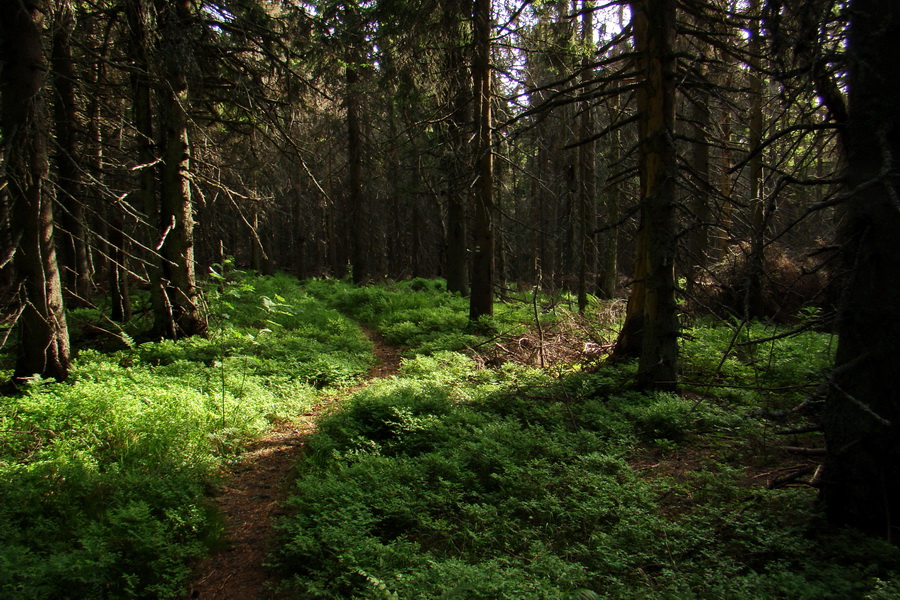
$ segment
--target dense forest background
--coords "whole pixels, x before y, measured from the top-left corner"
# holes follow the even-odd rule
[[[633,386],[644,391],[676,392],[686,369],[678,354],[693,319],[708,318],[749,331],[755,322],[783,325],[778,338],[812,330],[837,335],[836,355],[811,397],[824,406],[825,470],[817,480],[830,522],[896,541],[893,516],[900,508],[900,413],[894,344],[900,329],[898,158],[900,150],[900,78],[896,77],[900,16],[892,0],[630,0],[454,0],[372,1],[0,0],[0,165],[0,272],[3,346],[14,351],[8,391],[15,395],[39,379],[69,380],[73,354],[67,310],[93,310],[103,318],[91,333],[119,331],[137,315],[147,323],[128,343],[207,337],[227,319],[212,309],[211,292],[229,269],[351,281],[358,285],[440,277],[449,292],[468,299],[468,329],[490,328],[495,301],[533,295],[535,314],[569,298],[583,316],[621,299],[615,338],[601,348],[611,364],[637,363]]]
[[[284,269],[300,276],[352,277],[355,282],[444,276],[450,290],[472,294],[472,318],[491,313],[492,293],[537,288],[577,293],[582,311],[588,298],[634,297],[630,316],[641,312],[648,287],[665,309],[669,342],[674,338],[675,293],[697,309],[744,318],[793,319],[803,307],[818,306],[829,320],[840,294],[841,267],[834,260],[845,189],[840,168],[846,160],[848,6],[831,3],[717,4],[552,2],[499,3],[431,2],[415,3],[133,2],[8,4],[5,33],[3,238],[7,304],[17,304],[15,281],[61,280],[45,292],[54,306],[85,306],[100,294],[113,296],[113,320],[128,318],[130,290],[139,285],[153,290],[156,335],[173,338],[204,332],[195,279],[227,258],[261,273]],[[37,355],[24,371],[64,374],[64,359],[51,368]],[[42,237],[41,251],[11,260],[17,249]],[[639,355],[640,341],[623,334],[620,351]]]

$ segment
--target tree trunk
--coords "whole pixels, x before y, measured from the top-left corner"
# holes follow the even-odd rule
[[[475,205],[470,305],[469,320],[474,321],[480,317],[493,314],[494,270],[494,240],[493,221],[494,217],[491,94],[491,0],[475,0],[474,20],[475,26],[475,53],[474,68],[477,104],[476,125],[476,149],[477,173]]]
[[[421,209],[417,198],[413,198],[411,210],[411,248],[412,262],[411,266],[413,277],[422,277],[426,276],[423,244],[422,239],[423,221]]]
[[[126,251],[127,245],[121,208],[118,202],[109,202],[100,209],[105,218],[96,237],[104,241],[105,265],[104,269],[109,289],[111,309],[109,318],[118,322],[128,322],[132,316],[128,279],[128,255]],[[103,151],[103,138],[101,120],[101,98],[95,93],[89,100],[87,106],[87,122],[88,130],[85,161],[91,180],[99,187],[104,186]],[[101,37],[98,31],[92,30],[89,35],[96,45],[90,51],[100,58],[93,67],[87,71],[87,84],[89,88],[99,90],[106,84],[106,68],[108,53],[108,29]]]
[[[750,244],[749,265],[744,304],[745,319],[761,318],[765,311],[765,301],[762,287],[764,274],[764,252],[766,224],[762,185],[762,153],[758,150],[762,142],[763,126],[763,82],[755,66],[751,65],[749,74],[751,103],[749,125],[749,150],[754,153],[748,163],[750,219]],[[752,0],[750,5],[752,25],[749,47],[751,57],[756,61],[761,49],[759,23],[756,19],[759,13],[759,0]]]
[[[0,289],[5,290],[12,289],[14,282],[13,259],[16,247],[16,243],[11,226],[11,201],[7,192],[7,186],[3,185],[5,178],[3,166],[4,165],[5,145],[0,144]]]
[[[732,197],[734,186],[730,172],[732,166],[731,135],[731,115],[729,107],[725,107],[722,117],[722,126],[720,163],[720,177],[719,186],[721,201],[721,206],[718,218],[718,238],[716,246],[717,254],[717,260],[721,261],[728,258],[731,242],[733,219],[733,208]]]
[[[616,182],[610,185],[604,199],[603,218],[609,228],[600,234],[599,242],[600,248],[598,283],[598,293],[602,298],[609,299],[616,297],[618,281],[618,227],[611,227],[619,219],[619,209],[622,192],[622,182]],[[610,163],[618,166],[622,156],[621,130],[617,128],[610,136]],[[619,119],[619,100],[617,95],[611,99],[611,112],[615,118]]]
[[[466,222],[467,218],[466,190],[460,188],[456,179],[452,177],[448,184],[446,263],[445,271],[448,290],[452,292],[458,292],[465,296],[469,293],[467,259],[468,251]],[[465,160],[461,158],[451,158],[451,160]]]
[[[81,173],[84,167],[80,164],[76,133],[79,128],[76,100],[74,63],[72,57],[71,38],[76,23],[72,5],[67,1],[59,2],[53,31],[51,64],[53,72],[54,102],[54,112],[57,148],[58,201],[62,209],[60,221],[64,232],[60,246],[62,263],[64,267],[71,306],[83,306],[89,303],[92,284],[89,263],[87,235],[88,231],[85,221],[85,211],[81,195]]]
[[[136,136],[139,205],[146,218],[146,239],[151,240],[151,252],[147,258],[146,265],[150,288],[150,295],[154,318],[153,334],[159,336],[165,331],[174,329],[167,306],[162,273],[162,262],[160,254],[152,249],[159,236],[158,226],[159,202],[156,174],[157,151],[155,143],[150,65],[148,54],[151,45],[149,36],[153,23],[149,5],[146,0],[126,0],[125,13],[130,33],[128,50],[131,66],[131,85],[133,97],[132,112]]]
[[[303,203],[304,194],[309,191],[305,189],[298,183],[293,186],[292,208],[291,215],[293,252],[292,261],[294,270],[298,277],[302,279],[311,276],[308,266],[307,229],[304,222],[307,218]],[[313,257],[318,265],[318,259],[313,252]]]
[[[5,177],[11,209],[11,229],[21,235],[14,257],[22,312],[19,318],[19,352],[14,378],[22,380],[35,375],[62,380],[67,379],[70,359],[69,340],[54,241],[53,211],[54,189],[49,180],[48,135],[42,89],[47,67],[42,52],[41,32],[35,20],[38,15],[37,7],[29,2],[6,0],[0,2],[0,60],[3,64],[0,74],[0,95],[2,99],[2,126],[6,172]]]
[[[615,349],[615,356],[640,354],[637,387],[659,389],[675,389],[678,327],[674,265],[677,242],[674,215],[675,183],[677,175],[677,158],[674,137],[675,109],[675,56],[673,50],[675,30],[675,0],[632,0],[635,46],[639,54],[638,67],[644,79],[637,93],[639,117],[639,155],[641,218],[635,274],[624,325]]]
[[[467,151],[466,134],[472,124],[471,97],[472,86],[464,42],[465,36],[462,30],[465,23],[467,0],[444,3],[444,26],[453,33],[448,40],[447,67],[451,77],[448,93],[448,105],[450,112],[447,126],[446,171],[448,175],[447,186],[446,263],[445,272],[448,290],[466,295],[469,291],[468,284],[468,245],[467,216],[468,174],[471,169],[471,153]]]
[[[110,250],[110,258],[109,280],[111,303],[111,320],[124,323],[130,320],[132,316],[131,301],[128,284],[127,255],[125,251],[124,221],[114,206],[109,220],[108,243]]]
[[[584,314],[587,306],[587,295],[594,290],[588,288],[593,279],[592,274],[596,267],[597,250],[593,233],[596,226],[595,193],[596,191],[595,146],[594,142],[586,142],[593,134],[594,126],[592,108],[589,101],[583,102],[580,126],[580,136],[582,143],[578,148],[579,159],[578,196],[579,218],[578,296],[578,305],[579,313]],[[582,43],[585,52],[594,45],[593,38],[593,0],[582,0]],[[582,60],[581,83],[587,88],[593,78],[592,56],[586,54]]]
[[[900,355],[896,348],[900,333],[900,315],[895,308],[900,304],[900,255],[895,247],[900,236],[900,168],[896,157],[900,156],[900,76],[897,66],[900,62],[900,15],[893,0],[852,0],[850,7],[851,21],[849,39],[849,102],[847,182],[851,195],[847,208],[844,234],[846,263],[850,269],[841,308],[838,330],[839,338],[831,388],[827,398],[824,424],[828,450],[822,495],[829,519],[835,524],[852,526],[897,543],[900,512],[900,384]]]
[[[389,220],[397,229],[387,228],[384,248],[387,252],[383,273],[394,279],[399,279],[410,272],[409,268],[413,254],[407,250],[406,238],[401,232],[406,228],[402,217],[410,212],[412,201],[415,194],[408,194],[404,182],[404,172],[401,154],[402,150],[400,129],[398,123],[400,118],[396,105],[392,104],[388,109],[388,127],[389,145],[386,154],[386,170],[389,180],[390,192],[390,213]]]
[[[252,271],[261,274],[263,270],[263,265],[262,232],[260,228],[260,209],[258,202],[254,201],[251,208],[250,227],[251,228],[249,240],[250,244],[249,250],[250,258],[250,267]]]
[[[162,274],[165,297],[165,310],[156,333],[162,337],[173,339],[206,333],[207,325],[199,306],[199,290],[195,278],[193,204],[189,177],[190,167],[190,147],[188,137],[189,118],[186,111],[189,104],[185,59],[190,56],[188,28],[192,17],[190,0],[179,0],[174,4],[164,3],[159,5],[161,43],[160,48],[166,79],[158,87],[161,121],[161,147],[159,211],[158,216],[160,239],[157,245],[162,258]]]
[[[368,277],[368,258],[367,231],[370,225],[367,221],[362,198],[362,140],[359,116],[360,111],[359,54],[358,49],[352,49],[349,53],[346,66],[346,92],[345,99],[347,126],[348,190],[348,203],[351,214],[352,274],[354,283],[363,283]],[[354,36],[358,33],[354,31],[350,33]],[[353,27],[352,20],[349,26]]]
[[[692,121],[693,141],[691,149],[691,165],[693,173],[692,199],[690,204],[694,219],[694,224],[688,239],[688,257],[691,267],[687,272],[688,276],[687,284],[689,291],[694,289],[706,270],[708,263],[708,255],[710,243],[710,223],[712,216],[710,201],[710,151],[709,134],[712,121],[709,106],[710,95],[706,87],[706,82],[700,79],[692,101]],[[699,66],[701,77],[705,72],[705,67]]]

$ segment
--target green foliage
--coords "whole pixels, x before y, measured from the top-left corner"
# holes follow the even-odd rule
[[[633,393],[624,394],[615,399],[615,403],[623,413],[633,424],[641,440],[652,443],[661,440],[676,442],[684,441],[692,424],[687,422],[693,407],[692,403],[677,395],[656,392],[649,395],[641,395]]]
[[[484,378],[462,360],[448,367],[449,355],[433,359],[420,359],[405,369],[414,378],[393,380],[358,394],[346,408],[323,420],[293,504],[297,516],[284,525],[288,542],[281,559],[303,591],[316,597],[379,597],[386,590],[401,597],[520,598],[551,597],[585,578],[585,566],[559,556],[554,547],[558,540],[587,528],[628,528],[628,522],[648,500],[621,458],[602,453],[604,440],[590,431],[567,431],[565,408],[553,400],[535,408],[515,403],[517,378],[535,374],[510,369]],[[502,416],[493,409],[502,405],[508,410]],[[577,551],[587,559],[591,553],[585,548]],[[602,559],[599,552],[590,561]]]
[[[288,275],[279,275],[266,278],[238,276],[222,291],[213,287],[207,294],[210,313],[226,327],[219,327],[218,333],[207,339],[192,339],[182,346],[190,359],[207,362],[232,355],[252,356],[254,369],[259,373],[269,376],[285,373],[318,387],[346,385],[357,381],[372,363],[371,344],[355,325],[335,311],[324,308],[319,301],[309,295]]]
[[[556,379],[536,370],[510,365],[498,370],[477,369],[473,361],[458,353],[443,351],[405,360],[399,377],[361,391],[339,410],[325,418],[313,439],[290,502],[294,515],[281,523],[283,544],[276,556],[287,588],[308,598],[561,598],[666,598],[811,599],[880,598],[894,590],[900,552],[888,545],[813,533],[817,517],[809,490],[767,491],[747,485],[743,470],[715,458],[720,443],[705,437],[703,450],[691,447],[702,435],[741,436],[747,420],[720,401],[658,393],[644,394],[628,391],[636,367],[626,364],[592,373],[580,372]],[[776,342],[823,355],[802,365],[760,357],[750,346],[718,365],[734,333],[697,328],[690,342],[688,371],[724,382],[748,376],[772,384],[814,377],[830,351],[821,337]],[[693,462],[688,470],[656,471],[669,455]],[[640,467],[647,453],[656,464]]]
[[[380,454],[410,453],[430,448],[442,433],[434,431],[433,425],[451,410],[449,395],[444,390],[429,390],[424,383],[411,381],[389,381],[368,388],[360,392],[339,411],[322,419],[319,424],[319,434],[311,446],[315,451],[314,456],[318,458],[376,450]]]
[[[407,355],[429,354],[445,350],[460,351],[477,345],[501,332],[513,330],[527,330],[533,317],[531,305],[524,303],[501,303],[496,306],[496,315],[491,318],[483,318],[473,325],[468,322],[468,299],[446,291],[446,284],[441,280],[418,279],[361,287],[342,281],[327,279],[307,281],[304,289],[330,306],[378,331],[387,342],[407,348]],[[544,315],[545,320],[552,320],[552,316]]]
[[[787,333],[784,328],[755,322],[738,327],[727,327],[720,325],[702,324],[685,330],[681,353],[686,378],[691,381],[709,378],[714,382],[739,382],[746,386],[755,383],[760,385],[775,386],[820,381],[825,371],[833,362],[834,336],[810,330],[791,335],[777,336]]]
[[[78,354],[71,386],[37,381],[22,395],[3,399],[0,411],[0,594],[4,598],[169,598],[177,596],[187,561],[218,542],[219,524],[203,498],[224,462],[236,459],[246,442],[316,401],[317,389],[355,382],[371,363],[370,343],[343,314],[362,321],[408,351],[398,376],[369,385],[322,419],[301,466],[275,559],[288,589],[307,598],[620,599],[839,599],[896,597],[900,552],[891,545],[823,528],[808,489],[762,490],[735,459],[745,457],[760,425],[746,414],[774,403],[794,403],[807,384],[818,382],[831,359],[831,336],[810,331],[780,338],[782,331],[756,323],[736,329],[701,324],[687,331],[682,349],[687,395],[631,392],[637,365],[625,363],[596,371],[557,369],[556,375],[516,365],[484,370],[460,351],[503,333],[532,327],[533,307],[527,302],[497,307],[496,317],[470,326],[466,300],[431,279],[358,288],[342,281],[314,280],[300,286],[288,277],[260,278],[215,273],[206,294],[213,329],[209,338],[143,344],[134,324],[112,329],[97,311],[79,311],[72,319],[92,347],[102,326],[104,344]]]
[[[213,326],[210,337],[136,344],[102,344],[104,351],[82,350],[74,363],[70,385],[37,381],[20,395],[2,398],[0,405],[0,596],[5,599],[78,598],[172,598],[179,595],[188,559],[201,555],[218,540],[218,518],[207,505],[206,494],[225,462],[235,460],[246,443],[269,430],[273,421],[288,419],[308,409],[318,396],[316,388],[358,381],[372,362],[371,345],[353,324],[304,293],[296,281],[288,277],[256,278],[233,273],[227,280],[218,277],[207,294]],[[98,327],[103,319],[95,312],[79,310],[73,320],[84,332]]]

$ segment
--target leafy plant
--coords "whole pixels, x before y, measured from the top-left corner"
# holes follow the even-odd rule
[[[208,338],[102,346],[102,351],[82,349],[74,362],[71,385],[37,381],[20,395],[0,399],[0,597],[12,599],[71,598],[170,598],[178,596],[188,561],[218,542],[220,520],[208,506],[206,494],[226,462],[236,460],[246,443],[266,432],[273,422],[290,418],[308,409],[319,397],[317,389],[357,381],[372,362],[371,345],[351,322],[306,294],[294,279],[283,276],[263,278],[232,272],[212,280],[207,296],[214,326]],[[83,310],[73,322],[90,323],[99,316]]]
[[[276,554],[286,587],[309,598],[742,598],[857,598],[891,589],[900,553],[889,547],[860,549],[865,558],[844,561],[850,541],[828,544],[809,526],[818,519],[808,490],[768,491],[749,485],[743,469],[715,456],[734,458],[748,426],[745,416],[730,409],[725,398],[628,392],[635,366],[630,364],[554,376],[510,364],[501,369],[480,369],[463,354],[444,351],[405,360],[400,377],[366,389],[320,423],[290,502],[294,515],[281,523],[283,544]],[[816,367],[783,364],[734,347],[734,330],[708,330],[698,326],[687,343],[688,370],[714,381],[791,381],[812,376]],[[390,329],[410,340],[417,334],[417,321],[408,313]],[[800,342],[827,354],[827,344],[819,338],[789,341],[777,340],[789,349]],[[745,399],[752,404],[764,400],[758,393]],[[666,470],[665,463],[690,465]]]
[[[484,318],[474,325],[468,322],[468,300],[460,295],[447,292],[445,283],[441,280],[416,279],[404,282],[389,282],[385,284],[360,287],[339,280],[324,279],[306,281],[306,290],[330,306],[380,332],[388,342],[406,348],[408,356],[446,351],[460,351],[476,346],[501,332],[513,330],[525,331],[532,319],[530,302],[497,304],[494,318]]]

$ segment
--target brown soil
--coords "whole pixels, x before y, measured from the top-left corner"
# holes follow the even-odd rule
[[[266,585],[272,578],[271,570],[265,566],[274,538],[273,518],[287,514],[282,502],[288,496],[290,476],[308,437],[315,429],[318,418],[350,394],[367,384],[363,383],[325,400],[294,422],[282,425],[252,446],[244,456],[242,461],[229,472],[224,483],[213,499],[225,520],[225,536],[228,546],[197,564],[186,598],[199,598],[203,600],[282,600],[285,596],[272,592]],[[371,332],[366,332],[373,340],[378,363],[370,369],[367,381],[390,376],[397,372],[400,362],[397,349],[387,345]]]

